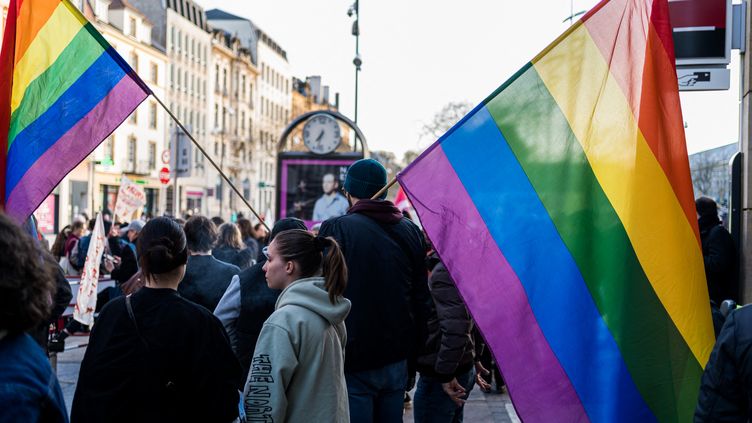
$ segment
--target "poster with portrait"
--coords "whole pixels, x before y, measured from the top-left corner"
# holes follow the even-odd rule
[[[346,214],[349,205],[342,191],[344,180],[349,167],[357,158],[343,158],[339,157],[330,159],[320,158],[280,158],[280,172],[279,218],[296,217],[304,220],[309,228],[315,224],[331,218]]]

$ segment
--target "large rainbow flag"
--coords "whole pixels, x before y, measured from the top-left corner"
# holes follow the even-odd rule
[[[702,372],[714,341],[677,87],[667,0],[609,0],[599,4],[459,122],[398,177],[498,361],[519,416],[526,422],[691,422]]]
[[[0,195],[0,203],[7,213],[21,221],[28,217],[68,172],[75,167],[105,138],[150,94],[150,90],[85,17],[67,0],[10,0],[0,59]]]

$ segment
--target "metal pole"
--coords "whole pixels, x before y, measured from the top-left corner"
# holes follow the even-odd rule
[[[221,174],[223,170],[223,165],[225,152],[224,139],[224,114],[223,116],[223,125],[222,129],[220,133],[220,168],[219,170]],[[224,181],[220,180],[220,195],[219,200],[220,198],[220,204],[219,215],[221,216],[223,211],[224,197],[224,189],[223,182]]]
[[[355,94],[354,121],[357,125],[358,115],[358,79],[359,75],[360,67],[356,65],[355,72]],[[358,48],[359,43],[358,38],[359,38],[356,34],[356,57],[358,57],[359,51],[359,46]]]
[[[355,63],[355,98],[354,117],[354,121],[357,125],[358,115],[358,80],[360,68],[360,63]],[[359,0],[355,0],[355,13],[357,29],[357,33],[355,34],[356,42],[356,53],[355,57],[357,61],[359,57]]]
[[[170,149],[170,153],[172,156],[172,162],[174,163],[173,200],[173,216],[176,218],[180,217],[179,214],[180,209],[179,204],[179,198],[178,177],[180,169],[178,164],[179,162],[178,151],[179,153],[179,129],[176,124],[175,131],[175,138]]]
[[[177,118],[156,95],[152,91],[152,95],[185,134],[194,144],[197,148],[217,170],[222,178],[226,181],[231,188],[243,201],[253,214],[264,226],[269,231],[271,231],[268,226],[246,199],[242,196],[240,192],[224,173],[213,159],[193,137]]]

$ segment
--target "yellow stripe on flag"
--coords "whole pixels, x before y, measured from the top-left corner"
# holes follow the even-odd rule
[[[611,74],[602,54],[590,36],[585,26],[579,26],[544,55],[539,56],[534,66],[549,91],[566,117],[586,156],[595,175],[626,230],[634,250],[655,292],[700,364],[704,367],[714,342],[713,330],[709,311],[709,300],[706,286],[702,253],[693,232],[666,176],[639,129],[623,92]]]
[[[25,91],[31,83],[35,79],[51,66],[75,36],[83,27],[82,22],[70,11],[65,2],[61,2],[39,32],[17,64],[14,69],[11,105],[11,113],[17,109],[23,99]]]

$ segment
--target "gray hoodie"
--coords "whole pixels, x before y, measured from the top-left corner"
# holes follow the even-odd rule
[[[334,306],[329,300],[322,276],[296,280],[283,291],[277,301],[274,312],[264,324],[257,342],[249,374],[244,388],[244,406],[248,422],[349,422],[349,411],[347,391],[344,374],[344,347],[346,343],[346,331],[344,321],[351,308],[351,301],[340,297]]]

